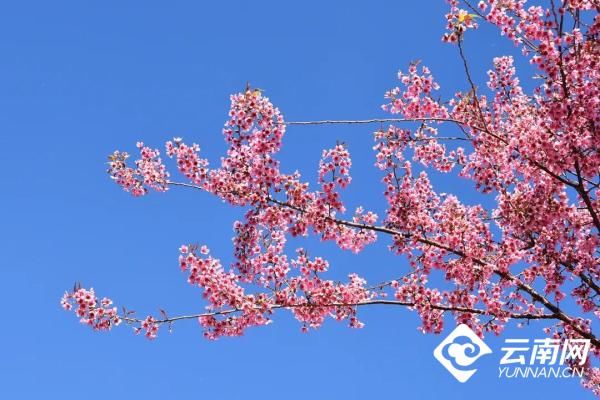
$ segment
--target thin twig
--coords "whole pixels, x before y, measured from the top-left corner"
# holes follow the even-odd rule
[[[470,126],[465,122],[451,118],[431,117],[425,117],[421,118],[376,118],[360,120],[326,120],[304,121],[291,121],[281,122],[281,124],[291,126],[295,125],[299,126],[304,125],[321,125],[344,124],[350,125],[355,124],[389,123],[400,122],[425,122],[429,121],[434,122],[450,122],[462,125],[467,125],[473,129],[478,130],[484,130],[484,128],[480,128],[476,126]]]

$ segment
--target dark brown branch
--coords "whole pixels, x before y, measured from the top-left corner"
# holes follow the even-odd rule
[[[600,347],[600,341],[592,333],[584,331],[580,326],[555,305],[529,285],[523,282],[518,278],[508,272],[498,270],[494,265],[482,260],[472,258],[472,261],[478,265],[491,267],[495,274],[501,278],[513,284],[530,295],[533,300],[540,303],[551,312],[555,319],[559,319],[568,325],[582,337],[590,340],[594,346]],[[416,236],[385,227],[352,222],[325,215],[323,218],[340,225],[384,233],[411,239],[449,252],[462,258],[467,258],[466,254],[460,250],[455,249],[430,239]],[[268,201],[278,205],[290,208],[302,213],[306,211],[291,204],[274,199],[268,197]],[[177,183],[177,185],[190,187],[202,190],[204,189],[195,185]],[[175,184],[172,181],[168,184]]]
[[[576,175],[577,175],[578,183],[576,188],[578,193],[581,197],[585,204],[588,211],[591,216],[595,226],[600,233],[600,219],[598,216],[584,184],[580,167],[578,161],[575,161]]]
[[[491,267],[496,275],[514,284],[520,289],[527,293],[536,301],[540,303],[550,311],[555,318],[560,320],[567,324],[574,330],[583,337],[589,339],[594,346],[600,347],[600,341],[592,334],[583,330],[568,316],[558,307],[536,291],[535,289],[508,272],[500,271],[493,265],[483,260],[475,259],[471,259],[478,265]],[[468,258],[464,252],[449,247],[445,245],[423,237],[419,237],[384,227],[357,223],[349,221],[341,220],[326,216],[325,218],[342,225],[379,232],[412,239],[418,242],[432,246],[440,249],[445,250],[462,258]],[[272,202],[286,206],[286,203],[276,201]],[[290,206],[298,211],[298,207]]]
[[[585,284],[586,284],[596,292],[596,294],[599,294],[600,296],[600,287],[594,282],[592,278],[583,273],[582,273],[578,275]]]
[[[357,303],[347,303],[313,304],[309,303],[301,304],[279,304],[271,305],[265,308],[255,308],[258,311],[282,309],[305,308],[354,307],[359,307],[371,305],[388,305],[408,307],[414,307],[415,303],[411,302],[391,300],[370,300]],[[495,317],[532,320],[543,319],[555,319],[556,317],[550,314],[539,314],[525,313],[521,314],[515,313],[508,313],[501,315],[492,314],[487,311],[482,309],[450,306],[431,304],[430,308],[446,312],[451,312],[470,313]],[[182,320],[193,319],[204,317],[227,315],[243,311],[243,309],[235,308],[225,310],[163,318],[154,322],[158,324],[171,323]],[[119,316],[123,321],[131,323],[140,323],[145,320],[127,316]]]
[[[478,94],[477,93],[477,88],[472,78],[466,57],[464,51],[462,42],[462,38],[463,37],[459,36],[458,41],[458,45],[460,57],[463,63],[463,67],[469,84],[470,85],[473,97],[473,102],[474,102],[480,118],[481,122],[485,128],[485,132],[490,132],[482,109],[481,108]]]

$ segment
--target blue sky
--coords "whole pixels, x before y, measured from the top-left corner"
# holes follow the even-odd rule
[[[466,87],[456,48],[441,43],[446,7],[443,1],[307,1],[297,2],[102,1],[40,1],[2,2],[0,17],[0,161],[3,171],[1,204],[3,224],[0,232],[3,316],[1,333],[0,398],[119,398],[174,399],[199,398],[240,399],[373,398],[390,399],[543,397],[548,400],[567,397],[592,398],[575,380],[500,380],[496,377],[499,351],[479,360],[480,371],[466,384],[460,384],[432,358],[432,351],[443,337],[418,333],[418,316],[400,308],[372,308],[359,311],[366,328],[357,331],[330,320],[319,330],[304,335],[291,316],[280,312],[272,326],[249,330],[244,337],[208,342],[195,322],[177,324],[172,335],[163,331],[154,343],[133,335],[128,327],[104,335],[87,329],[59,307],[59,297],[77,280],[143,315],[162,307],[174,314],[202,311],[199,290],[188,285],[177,264],[177,249],[182,243],[203,242],[226,264],[231,261],[232,222],[243,214],[205,194],[180,190],[134,199],[115,186],[105,174],[106,156],[116,149],[132,151],[138,139],[158,148],[175,135],[201,144],[203,154],[215,162],[225,149],[220,130],[227,116],[229,94],[242,90],[247,80],[262,88],[288,120],[382,117],[383,92],[397,85],[396,71],[418,58],[432,69],[446,96]],[[353,182],[346,194],[348,205],[380,210],[384,207],[378,171],[373,167],[372,127],[290,127],[280,157],[284,171],[300,170],[313,183],[321,150],[345,140],[353,156]],[[331,261],[333,277],[357,271],[373,282],[403,274],[407,261],[387,253],[383,239],[357,256],[311,240],[296,242]],[[487,27],[466,38],[475,78],[482,83],[494,56],[515,53],[515,49]],[[438,176],[439,190],[464,194],[466,203],[477,201],[466,182]],[[522,330],[508,330],[515,337],[541,337],[538,325]],[[485,338],[492,349],[500,349],[501,339]]]

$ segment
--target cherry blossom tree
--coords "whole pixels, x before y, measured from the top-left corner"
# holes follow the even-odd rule
[[[500,334],[508,323],[532,320],[545,320],[545,332],[557,339],[579,338],[590,339],[592,356],[600,357],[600,340],[592,330],[592,320],[599,318],[600,170],[600,45],[600,3],[596,0],[554,0],[545,7],[527,4],[527,0],[487,0],[475,4],[451,0],[443,41],[454,45],[464,65],[465,87],[445,102],[436,93],[439,87],[427,67],[414,63],[398,74],[399,86],[386,92],[384,109],[392,115],[389,119],[289,122],[258,89],[231,95],[231,108],[223,133],[229,149],[216,167],[200,156],[200,146],[176,138],[166,143],[166,155],[174,160],[182,179],[172,179],[158,150],[138,142],[139,158],[129,165],[129,153],[117,151],[110,156],[108,173],[120,187],[138,197],[153,191],[164,192],[176,187],[212,194],[233,207],[244,207],[245,215],[234,226],[234,264],[225,267],[205,246],[186,244],[180,247],[179,265],[206,300],[206,311],[197,315],[137,317],[124,309],[120,313],[109,298],[98,298],[94,290],[77,286],[62,297],[63,308],[74,311],[82,322],[97,330],[109,330],[124,322],[153,340],[162,326],[189,319],[198,320],[207,339],[241,335],[248,327],[268,325],[278,309],[291,311],[304,331],[321,326],[326,318],[347,321],[350,327],[362,328],[357,311],[367,305],[405,306],[419,313],[422,332],[442,332],[446,314],[480,334]],[[374,163],[381,172],[382,191],[387,207],[383,216],[359,207],[352,214],[345,208],[342,192],[351,182],[351,155],[343,143],[323,151],[316,186],[311,186],[297,173],[282,172],[277,156],[288,126],[343,124],[390,124],[374,133]],[[410,261],[400,278],[369,284],[356,272],[343,283],[326,278],[330,263],[301,249],[286,249],[288,238],[314,235],[356,254],[377,240],[388,242],[390,251]],[[478,24],[490,23],[519,49],[536,70],[530,94],[522,87],[511,55],[494,58],[487,79],[487,89],[476,86],[463,46]],[[477,191],[495,205],[493,209],[463,203],[457,194],[437,193],[426,172],[434,170],[471,181]],[[588,360],[583,384],[600,395],[600,371]],[[429,278],[434,274],[444,277],[444,285],[432,285]]]

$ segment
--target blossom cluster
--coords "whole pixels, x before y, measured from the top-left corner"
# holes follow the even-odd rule
[[[477,14],[470,13],[466,10],[459,8],[459,0],[447,0],[451,8],[449,13],[446,14],[447,23],[446,27],[448,31],[443,35],[442,40],[446,42],[454,43],[461,39],[462,36],[467,29],[475,29],[479,26],[476,21]],[[479,8],[484,10],[486,6],[484,2],[479,2]]]
[[[350,184],[351,180],[350,172],[351,162],[350,155],[344,145],[338,144],[335,148],[323,151],[319,167],[319,175],[318,182],[321,184],[323,192],[322,197],[320,200],[333,210],[344,212],[345,209],[340,199],[340,194],[336,191],[336,187],[345,188]]]
[[[138,142],[137,146],[140,152],[140,158],[135,161],[136,168],[128,167],[126,161],[129,157],[129,153],[116,151],[109,157],[109,167],[108,172],[111,178],[115,180],[124,190],[130,192],[137,197],[147,194],[149,188],[158,191],[164,191],[168,190],[168,182],[169,174],[161,160],[159,151],[145,146],[142,142]]]
[[[98,299],[95,294],[94,289],[75,288],[72,292],[65,292],[61,300],[61,305],[66,311],[73,310],[80,319],[81,323],[88,325],[95,330],[107,331],[120,324],[122,319],[118,316],[116,307],[112,307],[112,302],[109,298]]]
[[[391,102],[381,107],[393,114],[400,114],[406,118],[424,119],[448,118],[448,109],[434,97],[434,91],[439,90],[439,85],[434,79],[428,67],[424,66],[419,67],[418,63],[411,63],[406,74],[400,70],[398,77],[403,87],[396,87],[385,93],[385,97]]]
[[[592,338],[592,353],[600,357],[600,346],[590,327],[600,316],[600,257],[599,150],[600,66],[600,19],[589,0],[570,0],[557,7],[528,6],[525,0],[482,0],[467,13],[458,0],[451,0],[445,42],[459,42],[469,84],[445,102],[439,95],[439,86],[428,68],[416,62],[398,74],[399,86],[386,92],[383,109],[410,125],[382,127],[374,135],[375,166],[380,170],[385,208],[379,215],[360,206],[348,217],[342,194],[352,182],[350,146],[340,143],[322,152],[315,189],[297,172],[285,174],[277,157],[287,127],[279,110],[259,91],[248,90],[231,96],[231,106],[223,132],[228,148],[217,167],[199,156],[200,146],[178,138],[166,143],[166,151],[188,182],[172,183],[157,151],[139,143],[140,158],[129,167],[127,153],[117,151],[110,156],[109,175],[124,189],[137,196],[178,184],[200,189],[244,210],[243,217],[234,223],[233,262],[227,268],[203,246],[183,245],[178,263],[192,285],[200,289],[207,311],[196,316],[208,339],[242,335],[246,329],[269,324],[276,309],[289,309],[305,330],[321,326],[327,318],[347,321],[352,328],[364,326],[357,316],[358,307],[388,296],[398,304],[413,308],[420,316],[422,332],[441,333],[451,314],[455,322],[468,324],[479,336],[489,332],[499,335],[511,319],[552,319],[546,331],[558,338]],[[292,256],[287,248],[289,238],[310,235],[332,242],[343,250],[359,252],[386,234],[391,252],[409,259],[402,278],[369,287],[363,277],[351,273],[345,283],[327,278],[333,265],[321,257],[311,257],[301,248]],[[486,85],[475,85],[462,45],[465,30],[477,27],[477,21],[490,23],[518,47],[536,70],[537,85],[531,91],[521,83],[513,56],[502,56],[492,59]],[[120,321],[110,303],[98,302],[92,290],[78,289],[62,298],[66,310],[77,304],[76,315],[96,329],[109,329]],[[452,174],[473,188],[474,196],[465,201],[455,194],[435,190],[439,173]],[[148,338],[154,338],[160,325],[170,320],[150,317],[137,321]],[[598,392],[599,371],[588,365],[584,385]],[[576,312],[569,316],[563,306],[567,301]]]
[[[201,184],[206,181],[208,174],[208,161],[199,157],[200,146],[196,144],[189,146],[182,142],[182,138],[176,138],[172,141],[168,141],[166,144],[166,152],[169,157],[175,157],[179,171],[188,179],[195,184]]]

